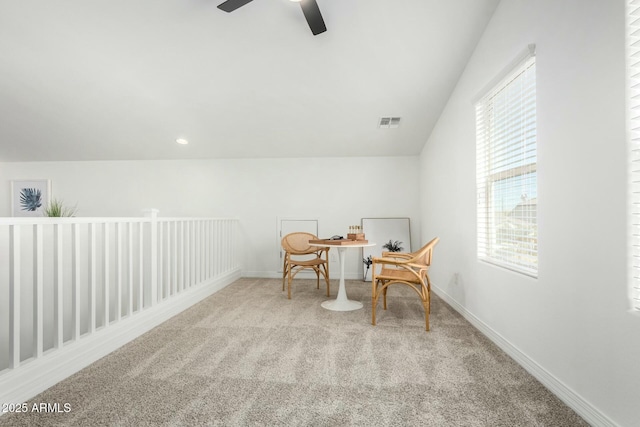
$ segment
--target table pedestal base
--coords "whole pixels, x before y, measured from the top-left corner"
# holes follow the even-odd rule
[[[350,311],[360,309],[364,306],[361,302],[345,299],[347,300],[331,300],[323,302],[321,305],[323,308],[334,311]]]
[[[346,247],[342,246],[337,248],[339,254],[340,264],[340,274],[338,295],[336,299],[323,302],[321,306],[326,309],[336,311],[350,311],[360,309],[364,306],[360,301],[352,301],[347,298],[344,276],[344,272],[346,253]]]

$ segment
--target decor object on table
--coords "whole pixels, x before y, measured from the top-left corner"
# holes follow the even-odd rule
[[[361,226],[355,225],[357,226],[350,226],[349,228],[349,232],[347,236],[348,239],[356,241],[365,241],[365,235],[362,230]]]
[[[17,180],[11,181],[11,194],[12,216],[35,217],[42,216],[45,206],[47,206],[50,200],[51,186],[50,180]]]
[[[43,215],[47,217],[74,217],[77,210],[77,206],[70,207],[65,205],[63,202],[57,199],[53,198],[50,203],[46,205],[43,211]]]

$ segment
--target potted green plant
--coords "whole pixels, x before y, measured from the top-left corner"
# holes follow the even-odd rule
[[[65,206],[64,202],[54,198],[47,204],[43,210],[43,215],[47,217],[74,217],[77,210],[76,206],[71,207]]]

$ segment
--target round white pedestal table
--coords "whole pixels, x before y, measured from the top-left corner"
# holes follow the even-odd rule
[[[339,287],[337,297],[335,300],[329,300],[322,303],[322,307],[329,310],[338,311],[350,311],[360,309],[364,306],[362,303],[358,301],[349,300],[346,291],[344,277],[344,272],[346,253],[347,249],[375,246],[375,243],[357,243],[342,245],[336,245],[316,243],[310,243],[310,246],[327,247],[337,249],[339,255],[340,269]]]

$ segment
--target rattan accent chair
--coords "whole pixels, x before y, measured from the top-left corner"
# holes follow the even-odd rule
[[[309,240],[314,240],[318,239],[314,234],[305,232],[290,233],[283,237],[281,243],[284,253],[282,290],[284,291],[285,287],[285,279],[287,279],[288,285],[288,299],[291,299],[291,283],[297,273],[305,269],[311,269],[315,271],[317,278],[317,288],[319,288],[321,274],[326,282],[327,290],[327,296],[330,296],[329,264],[328,259],[329,248],[309,246]]]
[[[390,285],[397,284],[404,284],[414,290],[420,298],[424,307],[426,331],[430,330],[429,320],[430,308],[430,291],[431,286],[428,271],[431,265],[433,249],[440,239],[436,237],[419,250],[411,253],[389,252],[383,252],[381,257],[374,257],[372,265],[372,325],[376,325],[376,308],[379,296],[383,295],[383,308],[387,310],[387,290]]]

